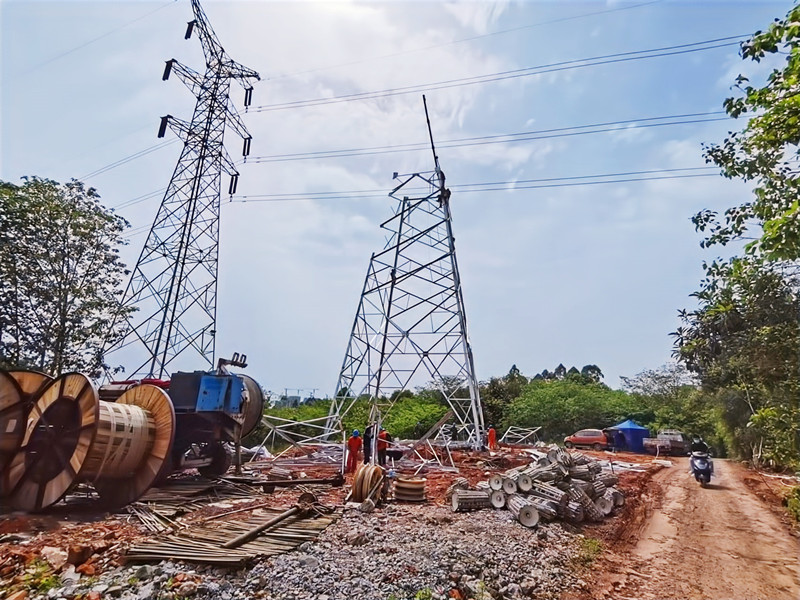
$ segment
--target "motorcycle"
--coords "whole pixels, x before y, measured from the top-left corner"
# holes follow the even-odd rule
[[[691,472],[697,481],[704,487],[709,483],[713,472],[713,464],[707,452],[694,451],[691,454],[690,462]]]

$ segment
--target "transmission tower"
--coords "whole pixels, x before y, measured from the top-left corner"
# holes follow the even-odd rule
[[[184,141],[183,149],[124,295],[122,305],[138,309],[129,318],[129,327],[123,339],[107,351],[114,352],[133,345],[145,359],[127,376],[162,377],[175,367],[176,358],[196,369],[214,365],[221,179],[223,171],[231,176],[229,193],[234,194],[239,175],[223,144],[226,126],[244,139],[243,156],[249,155],[251,138],[229,98],[231,81],[237,80],[245,90],[244,106],[249,106],[252,98],[252,80],[259,80],[259,74],[235,62],[226,54],[198,1],[191,0],[194,20],[188,23],[185,40],[197,31],[205,58],[206,70],[202,75],[174,59],[167,61],[162,79],[167,80],[172,72],[178,75],[197,99],[191,122],[187,123],[170,115],[162,117],[158,137],[163,137],[168,126]]]
[[[390,234],[383,250],[372,255],[327,423],[328,431],[341,431],[341,421],[359,397],[370,397],[372,417],[384,417],[390,411],[398,392],[431,382],[438,388],[452,411],[457,429],[471,446],[480,447],[484,430],[483,415],[468,335],[466,316],[455,250],[450,204],[450,191],[445,186],[445,177],[436,154],[425,103],[425,109],[435,166],[434,172],[394,175],[400,182],[388,195],[397,201],[394,215],[380,226]],[[413,196],[406,194],[418,190],[421,184],[426,193]]]

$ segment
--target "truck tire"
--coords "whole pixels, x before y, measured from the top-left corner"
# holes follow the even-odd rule
[[[208,465],[198,468],[199,473],[206,477],[218,477],[224,475],[233,463],[233,453],[224,443],[215,443],[211,449],[212,457],[212,462]]]

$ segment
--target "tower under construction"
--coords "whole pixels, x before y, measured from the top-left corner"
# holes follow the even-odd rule
[[[380,225],[388,232],[388,240],[382,251],[372,254],[327,423],[328,431],[341,431],[341,421],[359,398],[369,398],[372,406],[372,418],[381,418],[386,415],[402,391],[425,385],[437,389],[451,410],[457,438],[474,447],[481,446],[484,429],[483,415],[467,328],[467,322],[455,249],[450,202],[451,195],[437,157],[428,118],[428,126],[435,167],[432,172],[394,175],[399,182],[389,195],[397,202],[394,215]]]

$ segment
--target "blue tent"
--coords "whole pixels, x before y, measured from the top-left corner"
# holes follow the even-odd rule
[[[644,452],[642,439],[650,437],[649,430],[641,426],[630,420],[627,420],[607,429],[613,432],[615,445],[618,448],[640,453]],[[625,448],[619,448],[617,441],[619,433],[624,439]]]

